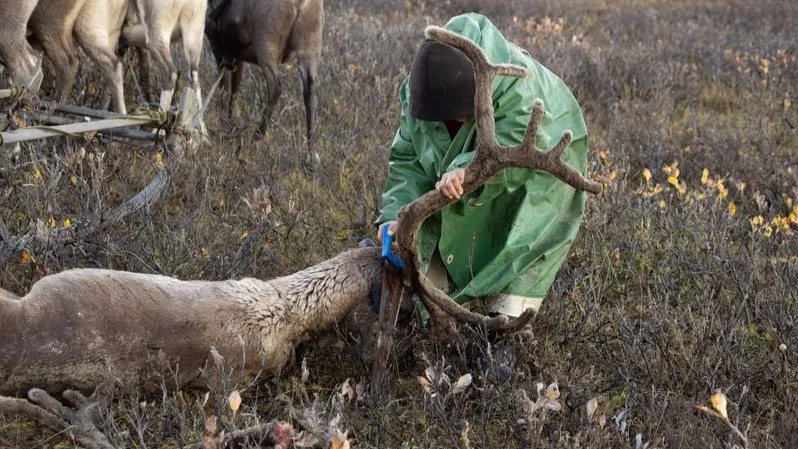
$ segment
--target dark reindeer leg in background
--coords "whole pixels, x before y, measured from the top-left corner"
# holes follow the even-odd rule
[[[320,163],[320,159],[314,147],[313,128],[315,119],[314,100],[314,88],[317,76],[318,64],[318,59],[301,59],[298,64],[298,68],[302,84],[303,96],[305,106],[306,118],[306,127],[307,147],[306,164],[316,165]]]
[[[262,48],[258,50],[257,58],[257,62],[261,69],[265,80],[265,104],[262,109],[262,119],[257,134],[261,136],[264,135],[269,125],[273,113],[282,91],[281,82],[278,76],[276,62],[277,58],[273,58],[268,55],[265,49]]]

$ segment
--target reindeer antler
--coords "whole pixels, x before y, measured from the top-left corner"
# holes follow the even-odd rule
[[[427,37],[459,49],[467,56],[474,66],[476,83],[475,100],[475,118],[480,150],[466,169],[462,192],[467,195],[505,168],[516,167],[543,170],[577,189],[597,194],[602,190],[601,185],[584,177],[576,170],[560,159],[563,152],[571,143],[572,133],[567,130],[555,147],[548,153],[535,147],[537,130],[543,116],[544,106],[540,99],[535,101],[531,118],[521,145],[508,148],[499,144],[496,137],[492,99],[493,80],[498,75],[523,78],[527,76],[527,71],[520,67],[504,64],[495,65],[490,63],[482,49],[468,39],[439,27],[430,26],[426,30]],[[424,220],[453,201],[434,189],[403,208],[399,212],[397,239],[401,254],[406,262],[405,275],[405,284],[414,287],[420,295],[456,319],[474,325],[483,325],[490,329],[517,330],[526,325],[535,315],[534,311],[528,310],[510,323],[506,316],[490,317],[472,312],[458,304],[438,288],[420,271],[417,250],[417,232]]]

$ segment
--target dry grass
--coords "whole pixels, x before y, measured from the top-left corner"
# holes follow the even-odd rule
[[[407,72],[425,24],[442,24],[450,15],[477,9],[566,81],[583,106],[590,132],[592,175],[606,181],[606,194],[589,200],[584,226],[535,324],[536,340],[526,345],[516,373],[500,383],[479,375],[480,360],[489,360],[492,349],[485,337],[463,328],[460,338],[441,343],[419,330],[413,334],[412,352],[398,364],[389,405],[376,409],[340,394],[345,379],[366,379],[369,368],[349,351],[308,346],[299,353],[308,360],[309,382],[301,383],[299,362],[281,377],[246,389],[241,413],[234,420],[224,404],[234,385],[213,388],[208,403],[201,407],[204,392],[122,399],[109,416],[109,431],[119,443],[140,447],[171,447],[200,438],[205,417],[215,412],[228,430],[271,419],[290,419],[287,403],[300,410],[318,399],[316,413],[328,421],[338,412],[354,447],[562,447],[730,448],[742,444],[724,424],[696,410],[719,387],[729,396],[729,416],[757,449],[791,447],[798,428],[798,364],[796,227],[798,119],[794,106],[798,92],[798,50],[794,36],[798,7],[794,2],[627,0],[609,5],[601,1],[374,1],[328,2],[324,54],[319,93],[318,148],[325,166],[310,179],[301,172],[304,122],[296,71],[286,67],[285,90],[267,138],[253,143],[247,131],[233,130],[219,118],[222,101],[215,102],[209,123],[214,142],[192,157],[166,199],[151,211],[77,246],[43,248],[27,263],[9,264],[0,273],[0,286],[21,293],[44,274],[83,265],[161,273],[187,278],[270,277],[290,272],[327,258],[373,233],[389,146],[398,121],[397,86]],[[100,142],[51,141],[5,157],[0,167],[0,211],[13,232],[23,233],[31,222],[70,219],[92,213],[139,189],[153,175],[155,152]],[[537,382],[558,382],[563,410],[529,418],[516,398],[521,388],[534,400]],[[59,440],[11,417],[0,426],[0,447],[52,446]],[[453,379],[474,372],[474,382],[463,394],[426,393],[416,378],[430,365]],[[263,185],[269,190],[270,209],[248,207],[244,201]],[[241,104],[239,122],[256,122],[259,99]],[[243,89],[254,99],[260,82],[252,69]],[[216,75],[207,56],[203,78],[208,86]],[[599,408],[588,419],[585,406],[595,397]]]

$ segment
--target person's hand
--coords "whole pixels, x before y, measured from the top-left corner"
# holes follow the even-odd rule
[[[388,226],[388,234],[392,236],[396,234],[395,233],[397,228],[397,221],[393,220],[392,221],[388,221],[380,225],[377,236],[377,239],[381,247],[382,246],[383,240],[383,233],[384,227]],[[398,249],[396,242],[394,240],[392,247],[393,251]]]
[[[439,182],[437,182],[435,188],[442,193],[449,199],[459,199],[463,193],[463,189],[462,185],[464,181],[465,173],[465,169],[459,168],[452,171],[445,173],[441,178]]]

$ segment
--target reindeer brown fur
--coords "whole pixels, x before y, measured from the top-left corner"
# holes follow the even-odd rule
[[[0,61],[7,69],[13,81],[26,89],[31,93],[37,93],[41,82],[41,69],[40,62],[34,53],[26,38],[28,21],[36,6],[38,0],[0,0]]]
[[[44,48],[45,53],[52,62],[55,71],[56,99],[60,102],[66,101],[73,87],[79,68],[78,54],[75,39],[84,51],[100,68],[108,79],[114,108],[117,112],[125,113],[123,82],[123,67],[115,53],[128,5],[128,0],[41,0],[31,16],[28,26],[33,35]]]
[[[314,91],[321,55],[323,23],[323,0],[229,0],[210,12],[214,15],[208,19],[205,30],[219,66],[228,65],[232,68],[229,107],[231,117],[235,99],[243,76],[244,62],[256,64],[260,67],[265,80],[266,98],[259,133],[265,132],[281,92],[281,84],[276,67],[292,57],[296,57],[298,71],[301,79],[306,115],[307,162],[318,163],[318,156],[314,149],[313,135],[314,113]]]
[[[40,388],[52,393],[69,389],[91,390],[110,375],[128,387],[154,388],[152,369],[160,357],[177,364],[180,388],[195,379],[206,362],[211,346],[229,362],[250,372],[277,373],[290,358],[296,345],[314,334],[341,320],[352,307],[367,296],[373,280],[380,275],[382,267],[376,247],[350,251],[294,274],[269,281],[246,279],[215,282],[183,281],[164,276],[95,269],[76,269],[45,277],[34,284],[29,293],[21,298],[0,296],[0,394],[23,394],[30,388]]]

